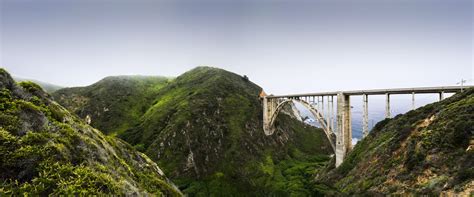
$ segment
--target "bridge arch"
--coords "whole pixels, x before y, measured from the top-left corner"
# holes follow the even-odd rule
[[[325,120],[323,116],[314,106],[307,102],[303,100],[297,99],[286,99],[278,104],[271,115],[269,120],[268,125],[267,131],[264,132],[268,135],[272,135],[274,133],[275,129],[275,122],[278,116],[278,115],[286,104],[294,102],[297,102],[301,104],[311,112],[313,116],[314,116],[321,126],[334,151],[336,150],[335,143],[335,134],[330,127],[328,122]]]

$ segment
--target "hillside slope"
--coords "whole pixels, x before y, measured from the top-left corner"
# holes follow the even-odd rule
[[[244,77],[219,69],[207,67],[199,67],[180,76],[159,91],[155,101],[141,119],[139,125],[128,130],[118,136],[144,152],[160,165],[185,193],[192,195],[215,195],[222,194],[261,195],[293,194],[298,195],[311,195],[314,191],[303,182],[310,181],[313,174],[329,159],[328,155],[333,151],[322,131],[305,125],[285,115],[280,115],[278,123],[278,130],[273,136],[265,136],[262,127],[262,105],[258,96],[262,89]]]
[[[55,195],[85,195],[110,194],[117,195],[152,195],[181,196],[180,192],[166,178],[160,168],[145,155],[134,150],[130,145],[116,138],[104,136],[101,132],[85,124],[78,118],[53,101],[50,96],[37,85],[30,82],[22,82],[17,85],[5,70],[0,68],[0,196],[7,195],[19,196],[28,194],[34,196]]]
[[[85,87],[79,87],[60,89],[52,94],[55,99],[59,103],[78,115],[80,117],[84,119],[89,115],[92,126],[108,134],[115,134],[120,133],[135,125],[151,104],[156,96],[158,90],[168,83],[169,78],[150,76],[116,76],[105,78],[95,84]]]
[[[378,123],[369,135],[357,144],[340,167],[320,176],[319,183],[325,183],[331,185],[347,194],[405,194],[409,193],[418,195],[423,194],[433,195],[458,193],[462,196],[474,195],[474,89],[470,89],[439,102],[434,103]]]
[[[13,76],[13,79],[18,82],[30,81],[35,83],[42,87],[42,89],[48,93],[53,93],[53,92],[58,90],[64,88],[64,87],[57,85],[49,83],[36,80],[32,79],[27,79]]]

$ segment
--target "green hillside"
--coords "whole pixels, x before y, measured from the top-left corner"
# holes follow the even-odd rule
[[[13,77],[14,80],[18,82],[24,82],[30,81],[37,84],[42,87],[42,89],[48,93],[53,93],[53,92],[58,90],[64,88],[64,87],[57,85],[49,83],[36,80],[32,79],[26,79],[18,77]]]
[[[40,196],[51,195],[55,196],[64,195],[135,195],[180,196],[181,194],[165,176],[159,167],[146,156],[136,151],[129,145],[121,140],[111,137],[105,136],[99,131],[86,124],[76,116],[71,114],[64,108],[53,101],[49,95],[42,90],[40,86],[30,82],[15,83],[11,77],[4,69],[0,69],[0,190],[0,196]]]
[[[378,123],[369,135],[357,144],[340,167],[320,176],[317,182],[332,186],[347,194],[381,195],[392,194],[438,195],[442,194],[449,195],[457,194],[461,196],[473,196],[474,190],[474,89],[470,89],[439,102],[431,104],[426,106]]]
[[[139,124],[118,136],[134,145],[139,150],[143,151],[161,166],[167,173],[180,187],[187,194],[204,196],[226,194],[255,195],[266,195],[289,194],[310,195],[316,192],[313,188],[308,188],[306,182],[310,182],[315,172],[329,160],[328,156],[332,151],[328,141],[322,131],[305,125],[285,115],[279,117],[278,130],[273,136],[265,136],[262,127],[262,106],[258,95],[262,89],[250,81],[245,77],[219,69],[207,67],[198,67],[178,77],[166,86],[159,90],[155,100],[143,116]]]
[[[291,105],[287,105],[276,121],[276,133],[267,137],[262,130],[262,105],[259,95],[262,89],[247,78],[221,69],[206,67],[198,67],[174,79],[134,76],[108,77],[88,87],[68,88],[56,91],[53,95],[63,105],[81,117],[74,116],[52,101],[50,96],[31,83],[22,83],[23,89],[15,85],[4,93],[4,111],[1,116],[3,141],[2,152],[9,154],[1,158],[21,158],[20,160],[5,160],[2,171],[17,170],[3,176],[5,191],[21,192],[23,187],[32,192],[31,186],[37,188],[46,183],[34,181],[55,179],[53,175],[39,179],[47,168],[41,164],[52,165],[50,157],[68,165],[65,170],[73,171],[74,177],[77,166],[86,173],[95,171],[93,179],[99,186],[88,183],[72,190],[90,192],[88,188],[99,188],[94,191],[117,194],[165,193],[179,195],[157,167],[152,169],[143,166],[157,166],[145,156],[135,150],[141,151],[158,164],[183,193],[192,196],[313,196],[376,195],[399,194],[425,195],[456,194],[463,196],[473,195],[474,189],[474,121],[474,93],[472,89],[443,100],[378,123],[367,137],[357,144],[339,168],[334,168],[333,152],[322,130],[304,124],[293,117]],[[25,146],[25,142],[41,145],[37,167],[32,168],[16,153]],[[63,125],[72,125],[71,129],[91,138],[76,142],[66,134],[61,133]],[[60,134],[48,135],[48,141],[28,141],[30,133],[41,132],[49,129]],[[92,125],[133,145],[103,135],[82,122],[89,115]],[[25,114],[23,104],[43,113],[44,118],[35,117],[34,113]],[[66,190],[56,184],[55,189],[39,190],[38,194],[55,192],[66,193],[71,190]],[[110,144],[112,150],[103,145],[104,151],[88,152],[96,144]],[[36,169],[36,177],[24,179],[26,169]],[[62,142],[55,152],[45,148]],[[134,186],[123,189],[123,184],[124,180]],[[3,80],[8,82],[0,85],[10,88],[8,80]],[[73,181],[63,186],[78,185]],[[18,103],[12,108],[9,102]],[[106,157],[114,154],[119,156],[111,158]],[[36,93],[21,93],[28,91]]]
[[[164,77],[146,76],[118,76],[114,77],[108,77],[90,86],[84,87],[65,88],[54,92],[52,95],[59,103],[78,115],[80,117],[84,119],[90,115],[92,126],[108,134],[115,134],[120,133],[129,128],[135,125],[151,104],[156,96],[158,90],[168,83],[169,79]]]
[[[327,163],[332,150],[322,131],[305,125],[287,115],[281,115],[277,123],[279,130],[274,136],[265,136],[262,127],[262,107],[259,95],[261,88],[244,77],[221,69],[206,67],[198,67],[172,80],[161,78],[109,77],[91,86],[86,87],[62,89],[52,94],[60,103],[84,118],[88,115],[92,117],[91,125],[119,137],[135,146],[137,150],[144,152],[157,162],[172,179],[188,195],[216,195],[224,193],[248,195],[291,194],[310,195],[318,192],[309,183],[313,178],[314,173]]]

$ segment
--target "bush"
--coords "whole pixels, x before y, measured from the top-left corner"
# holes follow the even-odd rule
[[[22,81],[17,84],[27,91],[31,93],[34,93],[39,91],[43,91],[43,89],[37,84],[33,82],[29,81]]]
[[[114,194],[121,194],[121,191],[115,180],[108,174],[96,171],[88,167],[82,165],[74,166],[68,163],[46,162],[39,166],[40,173],[38,177],[29,182],[20,183],[12,180],[4,182],[2,184],[4,194],[18,196],[28,193],[30,195],[36,196],[51,195],[55,196],[62,195],[81,195]]]

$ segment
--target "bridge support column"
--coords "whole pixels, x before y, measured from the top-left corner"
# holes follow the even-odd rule
[[[351,119],[351,115],[350,96],[342,93],[338,93],[337,98],[337,124],[338,130],[336,138],[336,167],[343,163],[344,158],[348,152],[352,149],[352,140]]]
[[[332,131],[331,122],[332,113],[331,110],[331,106],[332,100],[330,100],[330,96],[328,96],[327,101],[327,113],[326,117],[327,127],[329,131]]]
[[[274,130],[273,126],[271,125],[271,121],[272,115],[275,111],[277,107],[277,99],[264,97],[263,100],[263,128],[266,135],[270,135],[273,134]]]
[[[390,108],[390,94],[386,93],[385,96],[386,94],[386,111],[385,115],[386,117],[384,118],[389,118],[391,117]]]
[[[330,119],[331,131],[335,132],[334,131],[334,127],[335,129],[334,124],[334,98],[335,97],[331,96],[331,108],[330,115],[331,113]]]
[[[321,103],[320,98],[319,96],[315,97],[317,98],[317,111],[320,111],[321,107]]]
[[[415,102],[415,94],[416,93],[412,92],[412,110],[415,110],[416,109]]]
[[[321,111],[320,112],[323,117],[325,116],[324,107],[324,96],[321,96]]]
[[[369,130],[368,125],[368,96],[369,95],[365,94],[363,96],[363,138],[365,138],[368,134]]]
[[[263,97],[263,103],[262,101],[263,109],[263,128],[266,135],[267,133],[268,127],[270,120],[269,122],[270,111],[269,113],[268,99],[267,97]]]
[[[444,98],[444,92],[443,91],[439,93],[439,101],[443,100]]]

